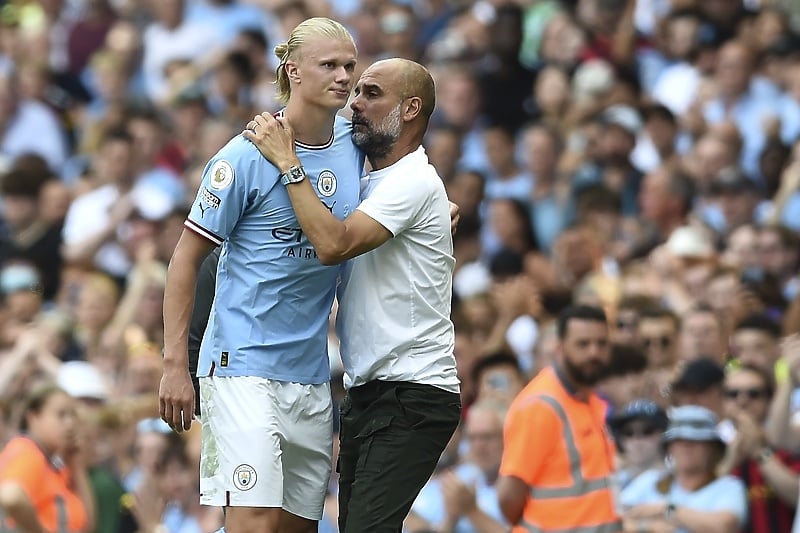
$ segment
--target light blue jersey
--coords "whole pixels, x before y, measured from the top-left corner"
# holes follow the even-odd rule
[[[207,163],[198,194],[185,224],[186,228],[222,246],[217,275],[215,300],[200,350],[198,376],[254,376],[305,384],[320,384],[329,381],[329,360],[327,354],[328,316],[333,301],[339,266],[323,266],[295,217],[287,192],[279,180],[279,171],[261,155],[253,144],[241,136],[236,136]],[[297,144],[297,153],[319,198],[338,219],[344,219],[359,203],[359,181],[363,172],[364,156],[351,142],[351,122],[337,116],[332,141],[324,146],[313,147]]]

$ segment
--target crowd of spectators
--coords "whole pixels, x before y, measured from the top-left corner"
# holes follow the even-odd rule
[[[403,57],[423,62],[436,78],[437,106],[424,146],[462,217],[455,237],[454,320],[465,420],[407,521],[409,531],[505,531],[493,486],[500,460],[504,410],[529,379],[551,362],[558,345],[553,319],[569,302],[599,305],[610,316],[614,357],[601,387],[620,452],[620,484],[631,490],[622,500],[639,503],[660,489],[639,474],[667,467],[678,478],[691,469],[691,455],[664,436],[670,406],[701,406],[711,411],[719,438],[698,438],[717,462],[728,495],[746,485],[748,532],[788,532],[797,502],[800,441],[800,318],[800,4],[792,0],[84,0],[6,0],[0,8],[0,443],[18,435],[25,393],[41,383],[56,382],[79,401],[80,441],[97,501],[96,532],[212,533],[221,525],[221,511],[198,506],[198,429],[178,437],[157,419],[165,270],[207,160],[258,112],[276,112],[273,49],[300,20],[326,15],[346,24],[360,49],[357,73],[378,58]],[[340,397],[342,380],[335,335],[331,333],[332,384]],[[335,478],[323,531],[335,531]]]

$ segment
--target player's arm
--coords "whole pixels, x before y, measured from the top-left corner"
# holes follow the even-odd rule
[[[185,228],[174,251],[168,267],[164,297],[164,361],[163,374],[159,393],[161,417],[176,429],[189,429],[194,409],[194,394],[188,369],[188,331],[193,308],[195,285],[200,264],[215,246],[211,241]]]

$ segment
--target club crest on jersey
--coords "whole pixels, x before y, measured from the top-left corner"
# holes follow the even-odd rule
[[[324,170],[319,175],[317,182],[317,188],[320,194],[325,197],[330,197],[336,192],[337,186],[337,179],[331,170]]]
[[[256,484],[257,478],[256,472],[254,468],[247,464],[242,464],[237,466],[233,474],[233,482],[237,489],[244,491],[249,490]]]
[[[230,163],[224,160],[219,160],[211,167],[209,183],[211,188],[215,190],[223,190],[229,187],[233,183],[234,177],[234,171]]]

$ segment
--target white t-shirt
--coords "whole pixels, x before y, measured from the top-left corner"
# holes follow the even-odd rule
[[[108,224],[110,211],[120,197],[119,189],[114,184],[106,184],[77,198],[70,206],[66,215],[62,235],[64,244],[71,245],[81,242],[91,237],[101,230]],[[97,267],[114,276],[125,277],[131,268],[131,261],[122,247],[117,240],[109,240],[100,247],[94,257],[94,263]]]
[[[361,181],[363,202],[356,208],[386,227],[395,236],[378,248],[351,260],[345,265],[339,290],[338,333],[347,389],[374,380],[401,381],[432,385],[455,393],[459,392],[454,353],[454,331],[450,317],[453,268],[455,264],[450,226],[449,205],[443,183],[429,162],[425,150],[421,147],[389,167],[373,172]]]

